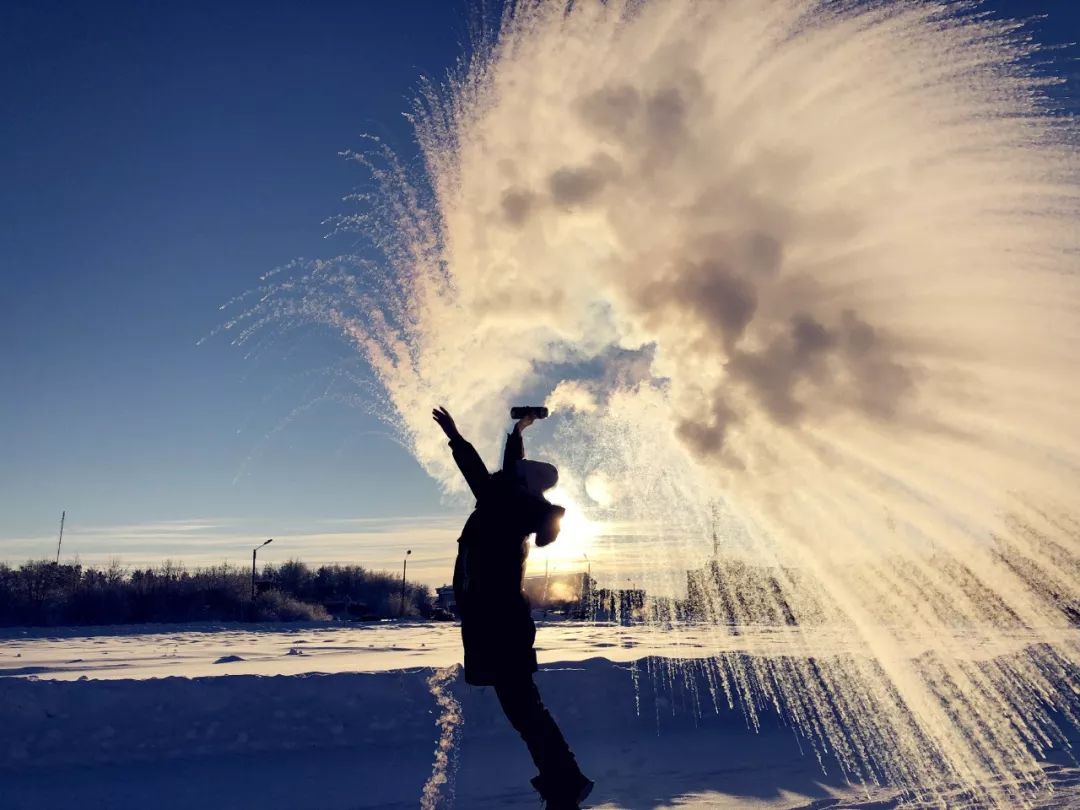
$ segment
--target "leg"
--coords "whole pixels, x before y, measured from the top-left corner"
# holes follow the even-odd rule
[[[501,679],[494,688],[506,715],[515,729],[521,734],[540,773],[530,781],[545,801],[549,810],[575,810],[593,789],[593,783],[582,774],[571,751],[553,718],[544,705],[530,673]]]
[[[531,674],[503,678],[495,684],[495,691],[503,710],[511,724],[524,740],[541,775],[544,779],[559,780],[580,776],[580,771],[573,755],[554,719],[544,705]]]

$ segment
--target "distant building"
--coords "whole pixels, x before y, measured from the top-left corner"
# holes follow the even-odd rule
[[[598,596],[595,580],[586,572],[562,572],[554,574],[528,576],[524,578],[523,589],[533,610],[541,614],[556,613],[575,619],[593,619],[597,608]],[[445,585],[435,589],[435,606],[457,616],[457,604],[452,585]],[[626,598],[626,611],[632,606],[639,609],[644,603],[644,591],[620,592],[616,598],[621,609]],[[622,594],[632,594],[623,598]]]
[[[565,572],[524,577],[523,589],[533,610],[547,612],[555,611],[565,613],[568,617],[585,618],[589,612],[595,589],[595,582],[588,573],[582,572]]]
[[[446,585],[436,588],[436,596],[435,600],[437,607],[450,613],[457,615],[457,605],[453,587],[452,585]]]
[[[798,570],[787,567],[757,564],[742,559],[720,556],[718,541],[715,534],[713,556],[700,568],[687,571],[687,599],[682,612],[686,618],[704,620],[734,627],[745,625],[795,625],[800,623],[793,605],[798,604],[802,623],[817,623],[824,614],[824,606],[806,585],[805,578]]]
[[[646,608],[647,600],[646,590],[637,588],[625,589],[613,589],[603,588],[595,591],[591,606],[591,615],[588,617],[595,621],[606,622],[618,622],[622,624],[630,624],[643,621],[647,618]]]

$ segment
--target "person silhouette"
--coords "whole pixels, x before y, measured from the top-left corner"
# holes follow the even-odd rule
[[[539,772],[531,782],[550,810],[575,810],[593,789],[594,783],[584,776],[559,727],[543,703],[533,678],[538,669],[534,645],[536,629],[522,585],[530,535],[535,534],[537,546],[545,546],[556,539],[565,508],[550,503],[542,494],[557,484],[558,470],[550,464],[525,459],[522,431],[534,421],[533,415],[519,419],[506,439],[502,469],[491,475],[474,447],[462,437],[449,413],[442,407],[433,409],[432,416],[446,434],[454,458],[477,502],[460,535],[452,583],[461,621],[465,682],[476,686],[492,685],[506,717],[523,739]]]

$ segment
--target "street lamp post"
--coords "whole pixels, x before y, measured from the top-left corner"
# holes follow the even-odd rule
[[[403,573],[401,591],[400,609],[399,614],[402,618],[404,616],[405,608],[406,579],[407,561],[409,555],[411,555],[411,550],[407,550],[406,555],[403,561]]]
[[[588,611],[583,615],[587,618],[591,617],[595,619],[594,596],[594,588],[591,576],[591,562],[586,554],[582,552],[583,557],[587,563],[587,571],[585,583],[582,594],[582,602],[587,598],[586,611]]]
[[[251,590],[251,596],[252,602],[254,602],[256,593],[256,557],[258,549],[273,542],[272,537],[253,549],[252,556]]]

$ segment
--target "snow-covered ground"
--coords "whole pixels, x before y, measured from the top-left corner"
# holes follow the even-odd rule
[[[461,661],[460,632],[456,622],[382,622],[355,624],[333,623],[152,625],[22,629],[0,628],[0,676],[31,676],[54,679],[88,679],[187,677],[247,674],[290,675],[313,673],[374,672],[420,667],[445,667]],[[620,625],[552,621],[541,622],[536,644],[541,664],[584,660],[598,656],[621,663],[649,656],[689,659],[724,653],[807,656],[859,652],[849,631],[834,628],[742,627],[737,635],[722,627],[697,625]],[[929,647],[951,651],[972,659],[1013,653],[1027,644],[1047,640],[1048,632],[1038,634],[994,632],[993,637],[970,632],[929,640],[912,636],[902,654],[914,657]],[[1080,629],[1065,632],[1080,638]]]
[[[115,628],[107,631],[5,631],[0,637],[0,696],[0,808],[153,808],[235,808],[337,810],[420,806],[425,784],[432,775],[441,709],[430,676],[459,660],[457,628],[451,624],[388,623],[364,626]],[[716,634],[691,628],[678,631],[559,623],[540,627],[541,690],[597,787],[589,806],[608,808],[884,808],[896,806],[895,792],[883,787],[868,794],[847,784],[835,762],[818,760],[776,716],[765,714],[760,732],[750,730],[741,709],[705,700],[691,670],[671,669],[668,655],[710,654]],[[446,693],[460,704],[460,723],[455,720],[450,783],[442,789],[443,805],[464,808],[539,807],[526,779],[534,773],[525,748],[501,715],[491,690],[467,687],[457,672],[448,674]],[[1080,769],[1061,756],[1045,765],[1057,789],[1039,805],[1056,808],[1080,807]],[[732,650],[756,656],[791,651],[796,640],[788,631],[765,628],[727,641]],[[1013,637],[972,652],[994,655],[1023,642]]]

